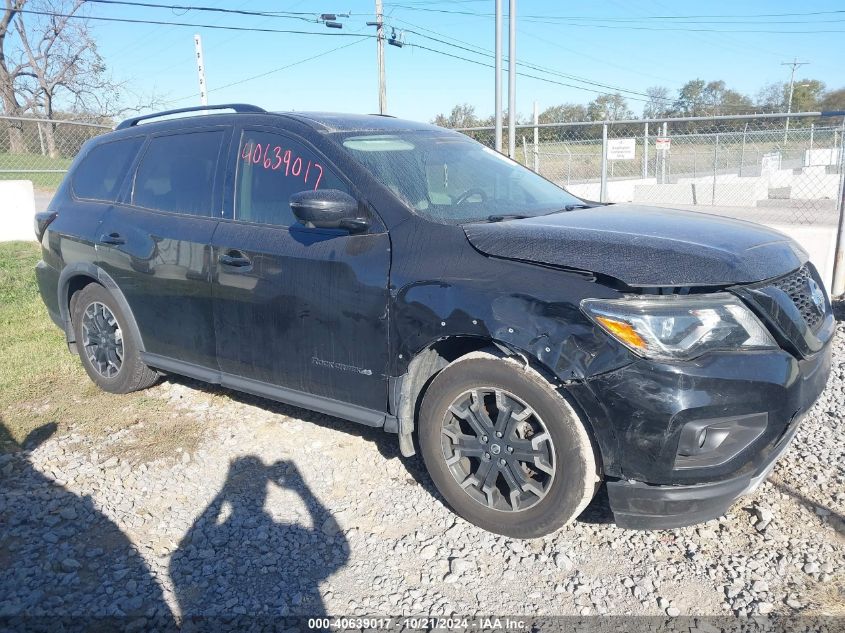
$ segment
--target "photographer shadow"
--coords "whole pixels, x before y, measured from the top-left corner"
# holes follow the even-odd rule
[[[24,441],[17,443],[0,418],[0,575],[0,630],[55,631],[61,630],[118,631],[130,626],[151,631],[175,631],[177,627],[156,577],[127,535],[97,507],[90,496],[79,496],[33,466],[31,454],[57,431],[57,424],[50,423],[32,431]]]
[[[170,574],[184,623],[200,625],[234,617],[271,619],[283,616],[318,616],[326,613],[319,589],[319,583],[343,567],[349,558],[348,542],[339,530],[330,513],[311,492],[293,463],[281,461],[266,466],[257,456],[244,456],[232,461],[223,487],[185,535],[171,559]],[[275,520],[265,507],[269,487],[274,485],[295,493],[302,501],[310,518],[311,527]]]

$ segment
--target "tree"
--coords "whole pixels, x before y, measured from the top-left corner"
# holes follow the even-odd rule
[[[826,87],[823,81],[813,79],[803,79],[795,81],[793,91],[791,112],[808,112],[817,110],[822,99]]]
[[[114,81],[109,75],[85,20],[79,14],[85,0],[5,0],[5,7],[0,18],[0,96],[5,114],[12,116],[31,114],[52,119],[61,118],[69,113],[97,120],[109,119],[129,110],[151,107],[158,101],[154,96],[145,104],[136,94],[132,98],[138,102],[134,108],[119,108],[119,100],[123,92],[128,92],[125,85]],[[11,152],[27,152],[21,124],[10,123],[9,132]],[[58,156],[54,124],[39,125],[50,156]]]
[[[709,116],[715,116],[731,114],[741,114],[751,112],[754,108],[751,99],[734,90],[728,89],[724,81],[720,80],[708,82],[703,91],[704,103],[704,113]]]
[[[475,113],[475,107],[465,103],[453,107],[449,116],[438,114],[432,122],[436,125],[447,128],[452,128],[473,127],[477,126],[481,123]]]
[[[787,83],[779,82],[768,84],[759,90],[757,95],[756,102],[757,107],[765,111],[774,112],[783,112],[786,108],[786,95],[788,91]]]
[[[16,85],[20,80],[32,74],[28,69],[26,64],[20,61],[10,61],[7,52],[9,30],[13,21],[24,4],[26,0],[5,0],[5,8],[0,23],[0,96],[5,114],[11,116],[19,116],[32,106],[32,97],[20,99],[26,95],[18,93]],[[9,126],[10,151],[14,153],[24,153],[25,147],[21,121],[10,121]]]
[[[587,117],[587,111],[586,107],[580,104],[566,103],[548,107],[539,114],[538,118],[540,123],[556,123],[584,121]]]
[[[845,110],[845,88],[841,88],[837,90],[826,92],[819,103],[819,109],[822,111],[840,111]]]
[[[628,106],[626,99],[619,93],[613,94],[602,94],[597,97],[587,105],[587,119],[595,121],[632,119],[635,116]]]
[[[49,15],[27,15],[19,14],[15,22],[21,57],[28,70],[27,74],[19,83],[16,90],[32,95],[32,110],[49,119],[54,119],[59,100],[73,112],[116,113],[119,88],[106,74],[106,67],[84,20],[73,18],[85,4],[85,0],[28,0],[32,9]],[[51,157],[58,156],[53,123],[44,126],[44,134],[48,152]]]
[[[706,105],[706,94],[705,92],[707,85],[705,81],[700,79],[696,79],[687,82],[679,91],[678,96],[673,107],[673,114],[692,117],[697,116],[701,116],[705,113]]]
[[[671,100],[669,97],[669,91],[666,87],[658,86],[654,86],[646,89],[646,93],[648,96],[648,100],[643,109],[643,118],[663,118],[671,115]]]

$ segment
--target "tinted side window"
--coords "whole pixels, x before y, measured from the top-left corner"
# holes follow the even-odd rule
[[[136,172],[133,190],[132,203],[138,206],[156,210],[204,216],[212,215],[212,193],[217,162],[224,132],[220,130],[176,134],[152,138]]]
[[[288,226],[296,225],[297,221],[291,210],[289,202],[291,195],[305,190],[336,189],[352,194],[344,182],[331,171],[319,155],[298,141],[282,135],[264,132],[246,131],[241,136],[238,161],[235,218],[250,222]]]
[[[73,174],[71,183],[74,194],[80,198],[110,202],[115,201],[127,170],[134,159],[143,141],[143,136],[104,143],[96,146],[85,156]]]

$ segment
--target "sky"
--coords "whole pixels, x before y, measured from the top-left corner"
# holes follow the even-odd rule
[[[800,68],[795,78],[820,78],[830,88],[845,87],[845,4],[842,0],[766,1],[607,0],[600,2],[517,0],[516,60],[529,65],[517,70],[540,78],[517,75],[516,111],[530,117],[535,100],[541,109],[564,102],[586,103],[601,93],[624,89],[634,112],[640,114],[647,86],[666,85],[672,95],[689,79],[724,80],[728,87],[753,96],[764,84],[788,80],[790,68],[781,64],[796,58],[810,63]],[[202,35],[210,103],[246,102],[271,110],[323,110],[366,113],[379,111],[375,39],[351,37],[351,33],[373,35],[374,0],[144,0],[158,4],[207,6],[250,11],[303,13],[304,19],[243,15],[94,3],[87,5],[86,15],[197,24],[305,31],[321,35],[230,31],[207,28],[91,21],[91,26],[102,57],[114,78],[128,83],[141,102],[154,95],[169,108],[200,104],[193,35]],[[494,73],[492,52],[494,44],[494,0],[384,0],[387,35],[394,30],[407,44],[402,48],[386,45],[387,113],[425,122],[461,103],[472,104],[483,118],[494,111]],[[311,21],[316,13],[350,13],[339,31]],[[503,101],[507,104],[507,76],[503,77]],[[507,55],[507,14],[502,42]],[[475,60],[479,65],[449,55]]]

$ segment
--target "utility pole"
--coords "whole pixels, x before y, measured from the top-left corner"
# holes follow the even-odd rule
[[[495,110],[495,148],[497,152],[502,152],[503,120],[502,115],[502,0],[495,0]]]
[[[207,91],[203,53],[201,36],[199,34],[195,34],[194,39],[198,74],[199,86],[200,104],[204,106],[208,104]]]
[[[803,65],[809,64],[809,62],[798,61],[797,57],[791,62],[782,62],[781,65],[787,66],[791,66],[791,72],[789,86],[787,110],[787,114],[791,114],[794,86],[795,73],[797,68]],[[789,116],[787,116],[785,126],[784,139],[785,144],[787,141],[790,120]]]
[[[383,18],[383,5],[382,0],[375,0],[377,39],[377,56],[379,87],[379,114],[386,114],[387,107],[386,104],[386,85],[385,72]]]
[[[516,19],[516,0],[509,0],[509,46],[508,53],[509,57],[508,64],[508,96],[509,100],[508,113],[508,156],[513,159],[515,156],[516,134]]]

